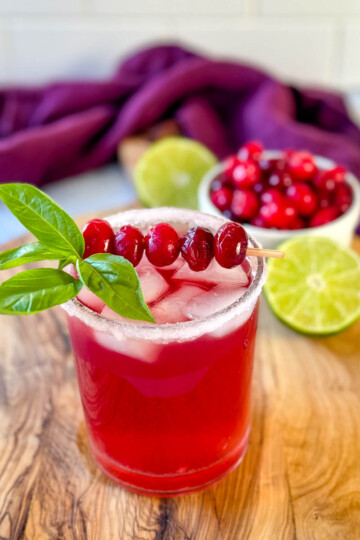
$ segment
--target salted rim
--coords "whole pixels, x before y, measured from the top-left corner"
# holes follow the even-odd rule
[[[191,321],[156,325],[151,323],[132,323],[109,319],[89,309],[75,298],[60,306],[72,317],[76,317],[96,331],[108,333],[117,339],[122,340],[126,338],[148,340],[159,343],[188,341],[207,333],[212,332],[236,316],[253,308],[267,277],[267,270],[264,258],[260,257],[249,257],[252,268],[256,270],[252,282],[246,292],[237,300],[225,308],[209,316]],[[207,214],[198,211],[168,207],[129,210],[105,218],[114,229],[130,223],[135,226],[142,227],[151,225],[161,222],[167,222],[191,226],[196,225],[209,228],[214,234],[223,223],[230,221],[224,217]],[[252,235],[248,234],[249,243],[254,247],[261,247]]]

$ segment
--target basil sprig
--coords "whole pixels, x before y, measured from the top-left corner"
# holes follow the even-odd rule
[[[153,317],[144,300],[141,289],[140,280],[131,263],[123,257],[109,254],[95,254],[84,260],[77,260],[76,266],[81,280],[90,290],[100,298],[115,311],[120,314],[125,313],[128,318],[153,322]]]
[[[8,269],[31,262],[47,260],[58,260],[58,255],[56,252],[52,252],[43,246],[38,242],[23,245],[23,246],[0,253],[0,270],[4,270]]]
[[[81,282],[65,272],[49,268],[37,268],[39,269],[27,270],[22,272],[5,281],[0,287],[0,314],[13,314],[24,315],[36,313],[69,300],[79,293],[82,286]]]
[[[85,247],[83,235],[72,218],[49,197],[33,185],[18,183],[0,185],[0,198],[24,226],[36,237],[39,241],[0,253],[0,270],[13,268],[30,262],[52,260],[59,261],[58,269],[48,268],[41,268],[23,271],[4,282],[0,286],[0,314],[15,315],[24,315],[36,313],[67,301],[76,296],[84,284],[114,311],[127,318],[155,322],[154,318],[144,300],[138,275],[131,263],[122,257],[110,254],[96,254],[84,260],[83,256]],[[69,263],[76,265],[79,275],[78,280],[62,270]]]

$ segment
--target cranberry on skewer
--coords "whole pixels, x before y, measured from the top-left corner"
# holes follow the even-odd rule
[[[83,257],[84,259],[96,253],[114,253],[114,240],[115,236],[113,230],[108,222],[102,219],[93,219],[84,225],[82,232],[85,242],[85,249]]]
[[[120,228],[119,232],[115,235],[115,254],[122,256],[133,264],[134,268],[138,265],[143,255],[144,250],[145,246],[145,241],[143,235],[138,228],[128,225]]]

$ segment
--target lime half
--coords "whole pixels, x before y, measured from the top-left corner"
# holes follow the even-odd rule
[[[154,207],[161,206],[172,206],[197,209],[197,192],[199,183],[204,175],[217,161],[216,157],[203,145],[195,141],[180,137],[169,137],[153,144],[141,158],[136,167],[134,179],[136,188],[141,202],[146,206]]]
[[[267,299],[274,313],[285,323],[295,330],[308,334],[319,335],[326,335],[339,332],[353,323],[360,315],[360,258],[355,252],[336,243],[329,239],[319,237],[305,236],[287,240],[278,247],[286,253],[284,259],[271,259],[268,263],[268,278],[264,288]]]

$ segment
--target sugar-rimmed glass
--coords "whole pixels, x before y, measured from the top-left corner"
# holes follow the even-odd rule
[[[110,320],[90,310],[75,299],[62,306],[67,311],[70,334],[77,368],[79,387],[93,454],[98,464],[109,477],[126,488],[142,493],[168,496],[195,491],[212,484],[236,466],[244,456],[248,442],[250,419],[250,391],[258,309],[258,300],[266,275],[266,266],[263,259],[250,257],[252,281],[245,293],[236,301],[224,309],[205,318],[172,324],[154,325],[147,323]],[[166,208],[131,210],[106,218],[115,230],[125,224],[131,224],[143,230],[162,220],[182,229],[198,225],[216,231],[227,219],[189,210]],[[249,246],[258,247],[257,242],[249,236]]]

